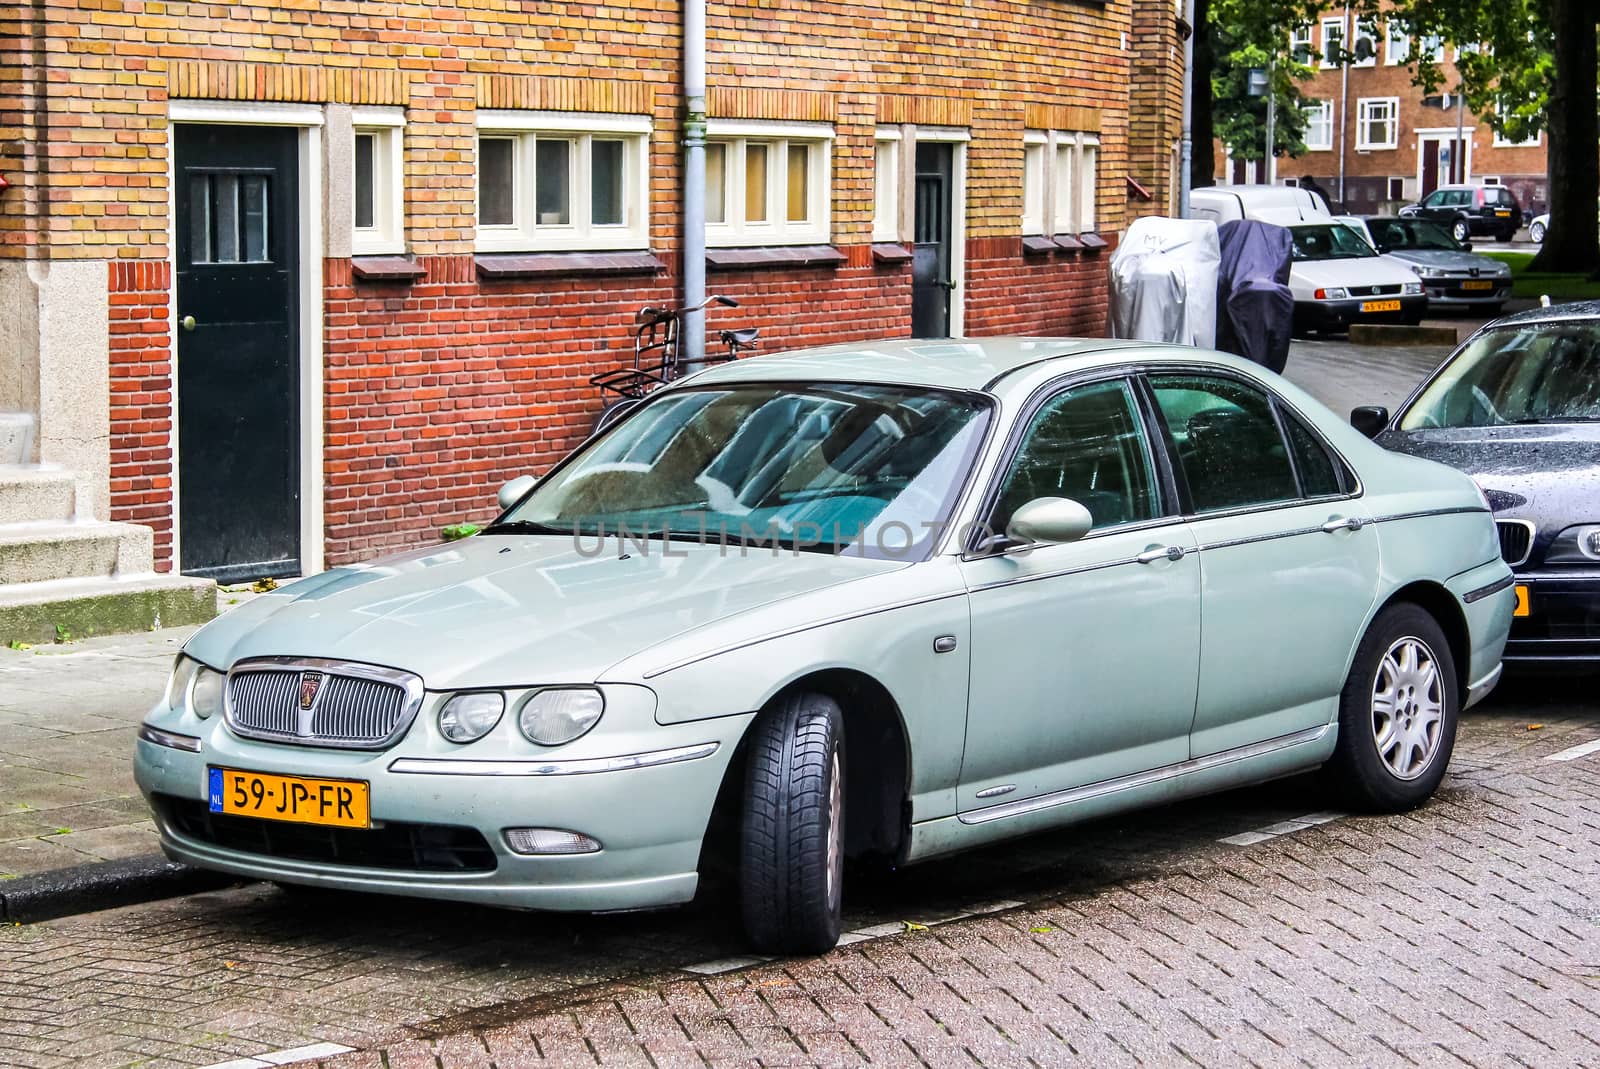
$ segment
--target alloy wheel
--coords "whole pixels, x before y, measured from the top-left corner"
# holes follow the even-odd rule
[[[1392,774],[1403,780],[1415,779],[1429,767],[1439,750],[1443,724],[1445,687],[1433,651],[1426,643],[1416,637],[1403,637],[1394,642],[1381,660],[1375,677],[1371,702],[1373,739],[1379,756]]]
[[[839,753],[836,748],[832,754],[828,804],[829,808],[827,852],[826,857],[826,893],[829,906],[837,910],[841,892],[843,857],[843,793]]]

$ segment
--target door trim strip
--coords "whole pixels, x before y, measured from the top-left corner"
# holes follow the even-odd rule
[[[1319,741],[1332,729],[1332,724],[1324,724],[1282,736],[1130,775],[975,810],[959,813],[958,818],[962,824],[977,825],[1117,793],[1170,780]]]

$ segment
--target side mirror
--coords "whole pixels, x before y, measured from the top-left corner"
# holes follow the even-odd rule
[[[497,496],[498,505],[502,511],[508,509],[518,501],[536,485],[537,481],[536,477],[529,475],[523,475],[508,482],[499,489]]]
[[[1027,502],[1015,511],[1008,525],[1008,534],[1027,540],[1049,543],[1069,543],[1083,538],[1093,526],[1093,519],[1087,508],[1075,500],[1065,498],[1045,497]]]
[[[1352,410],[1349,421],[1353,427],[1368,438],[1374,438],[1386,428],[1391,417],[1385,406],[1361,406]]]

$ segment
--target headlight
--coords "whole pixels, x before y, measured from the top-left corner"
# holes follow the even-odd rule
[[[1347,289],[1342,287],[1319,288],[1314,292],[1314,297],[1319,300],[1341,300],[1348,299],[1349,294]]]
[[[1423,285],[1419,282],[1403,283],[1403,295],[1419,295],[1424,292]]]
[[[459,693],[448,700],[439,713],[438,722],[441,734],[450,741],[457,743],[470,743],[484,736],[498,724],[504,709],[504,696],[498,692]]]
[[[1566,528],[1555,538],[1545,556],[1546,563],[1578,563],[1583,564],[1600,562],[1600,524],[1586,524]]]
[[[190,706],[195,715],[203,720],[222,710],[226,675],[200,665],[196,670],[190,690]]]
[[[1443,276],[1444,272],[1436,268],[1421,266],[1411,266],[1411,270],[1421,278],[1426,279],[1438,278]]]
[[[523,706],[518,718],[519,729],[529,741],[546,746],[561,745],[581,737],[597,723],[604,711],[604,699],[600,691],[590,688],[543,689],[533,695]]]
[[[170,708],[181,708],[186,701],[189,687],[197,670],[201,667],[199,662],[183,654],[179,654],[174,662],[174,666],[169,678],[164,696],[164,704]]]

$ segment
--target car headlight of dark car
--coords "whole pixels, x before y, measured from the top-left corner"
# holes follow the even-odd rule
[[[1584,524],[1569,527],[1560,532],[1554,540],[1545,556],[1546,563],[1572,563],[1581,564],[1600,563],[1600,524]]]

